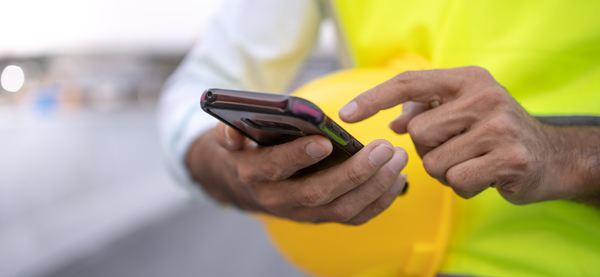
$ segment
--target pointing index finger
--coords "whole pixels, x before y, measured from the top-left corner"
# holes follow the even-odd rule
[[[466,84],[465,79],[472,74],[479,74],[486,69],[474,67],[460,68],[417,71],[406,71],[379,85],[363,93],[344,106],[339,112],[340,118],[346,122],[355,122],[363,120],[375,114],[381,110],[387,109],[408,101],[412,101],[424,103],[430,103],[438,100],[439,104],[453,100],[455,96]]]

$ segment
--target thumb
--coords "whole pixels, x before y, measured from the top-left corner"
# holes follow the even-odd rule
[[[230,151],[236,151],[241,149],[244,147],[246,139],[244,136],[234,129],[228,126],[221,122],[219,122],[215,128],[215,138],[218,144],[226,149]]]

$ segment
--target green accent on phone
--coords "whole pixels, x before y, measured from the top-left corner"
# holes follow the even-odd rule
[[[322,124],[320,125],[320,129],[327,133],[333,139],[337,142],[344,146],[348,145],[347,144],[347,142],[343,139],[334,133],[327,127]]]

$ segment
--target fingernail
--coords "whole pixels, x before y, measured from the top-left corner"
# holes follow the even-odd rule
[[[401,149],[396,149],[394,156],[387,164],[389,168],[393,173],[397,174],[406,166],[408,158],[407,153],[405,150],[400,148]]]
[[[228,129],[231,127],[225,126],[224,131],[225,129],[225,134],[226,142],[228,145],[232,145],[232,140],[229,134]]]
[[[321,157],[326,154],[327,154],[327,150],[322,146],[319,144],[315,142],[312,142],[305,146],[305,153],[309,156],[316,159],[317,158]]]
[[[402,105],[402,110],[401,115],[400,115],[391,122],[390,123],[388,126],[389,126],[391,130],[392,127],[392,124],[395,122],[400,120],[408,114],[409,114],[411,110],[410,106],[404,105]]]
[[[405,189],[407,184],[406,182],[407,178],[407,174],[400,174],[396,180],[390,188],[390,192],[395,195],[399,195],[402,189],[402,193],[405,193],[404,187]]]
[[[407,191],[409,188],[409,183],[410,182],[406,181],[404,187],[400,193],[399,197],[400,196],[401,196],[407,193]]]
[[[339,113],[340,117],[348,117],[355,113],[358,107],[357,103],[354,101],[352,101],[340,109]]]
[[[393,155],[394,150],[390,147],[384,144],[381,144],[377,146],[370,152],[369,157],[369,159],[372,164],[377,167],[381,166],[384,163]]]

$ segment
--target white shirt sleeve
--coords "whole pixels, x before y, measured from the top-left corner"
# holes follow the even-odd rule
[[[187,170],[185,162],[188,149],[199,136],[216,125],[217,121],[202,111],[199,104],[201,94],[209,87],[277,93],[282,93],[312,49],[317,39],[320,23],[324,16],[319,0],[253,0],[249,1],[237,0],[224,1],[220,10],[210,24],[203,38],[190,52],[164,86],[159,105],[159,129],[163,151],[165,152],[169,168],[179,183],[183,184],[196,197],[204,197],[198,185],[194,183]]]

